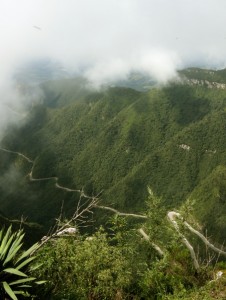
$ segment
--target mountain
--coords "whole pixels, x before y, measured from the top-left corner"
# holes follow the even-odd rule
[[[226,188],[224,175],[226,156],[226,92],[223,85],[219,88],[214,82],[226,85],[225,70],[217,71],[194,69],[188,69],[180,72],[181,81],[145,91],[122,87],[111,87],[96,91],[92,90],[83,78],[65,79],[45,82],[40,85],[44,94],[44,103],[34,105],[31,109],[25,125],[19,128],[11,127],[2,142],[2,148],[22,153],[34,161],[33,178],[59,177],[59,184],[72,189],[84,189],[86,194],[93,195],[101,194],[101,202],[123,211],[134,212],[141,212],[146,209],[147,185],[158,195],[162,197],[164,205],[169,209],[180,208],[188,199],[192,200],[194,215],[210,234],[215,234],[219,240],[226,237],[224,217]],[[71,211],[79,199],[77,193],[68,193],[55,187],[54,180],[31,182],[26,176],[31,170],[31,165],[22,156],[1,151],[0,156],[1,175],[0,179],[1,203],[1,210],[9,217],[27,216],[29,221],[36,222],[48,227],[59,214],[63,202],[66,211]],[[102,220],[103,212],[97,211],[96,219]],[[206,80],[213,85],[206,84]],[[205,84],[200,84],[201,79]]]
[[[208,88],[218,88],[225,89],[226,87],[225,83],[226,81],[226,69],[216,70],[212,70],[196,68],[190,68],[183,70],[179,71],[179,73],[181,77],[187,84],[204,86]]]
[[[120,87],[125,87],[134,89],[138,91],[147,91],[157,85],[157,84],[156,80],[155,80],[148,75],[137,72],[131,72],[128,77],[128,78],[123,80],[119,80],[115,82],[109,83],[108,86],[110,85],[112,88],[113,86]]]

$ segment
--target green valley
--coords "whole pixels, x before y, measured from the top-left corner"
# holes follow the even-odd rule
[[[153,88],[145,93],[122,87],[105,88],[99,91],[91,91],[81,79],[74,79],[43,83],[43,88],[45,95],[43,103],[33,107],[26,123],[23,127],[9,129],[2,143],[2,147],[23,153],[34,160],[33,174],[35,178],[57,176],[61,184],[70,188],[84,189],[86,193],[92,195],[101,193],[102,202],[123,211],[134,212],[142,212],[145,208],[145,200],[147,196],[147,186],[150,186],[157,195],[162,197],[164,205],[169,208],[178,208],[190,197],[194,198],[196,207],[204,206],[205,213],[196,215],[211,233],[215,231],[212,221],[218,224],[216,230],[221,238],[225,236],[225,226],[216,220],[223,217],[224,201],[218,194],[224,194],[224,179],[221,180],[220,193],[216,192],[217,187],[211,179],[208,185],[208,196],[203,191],[201,199],[196,196],[198,191],[211,176],[219,177],[217,170],[224,168],[226,155],[225,147],[226,143],[224,136],[226,125],[225,111],[226,103],[225,89],[209,89],[204,86],[179,84],[173,83],[161,88]],[[45,224],[58,213],[62,199],[68,211],[76,197],[55,189],[52,181],[46,182],[29,183],[26,177],[30,165],[20,157],[1,152],[2,182],[1,188],[2,198],[1,203],[2,211],[12,217],[26,216],[32,221]],[[204,204],[202,199],[210,197],[212,189],[217,197],[211,200],[218,207],[213,211],[211,206]],[[5,182],[11,186],[10,191],[5,191]]]
[[[225,253],[223,246],[225,238],[226,180],[226,141],[225,137],[226,123],[226,95],[223,78],[217,83],[219,73],[198,69],[188,69],[180,72],[182,79],[163,86],[153,86],[148,91],[142,87],[147,78],[140,76],[134,77],[130,84],[137,89],[125,87],[105,87],[94,91],[84,78],[66,79],[41,83],[42,97],[39,102],[30,106],[29,111],[21,120],[20,124],[9,127],[0,145],[0,160],[1,174],[0,179],[1,205],[0,222],[6,226],[12,225],[14,230],[23,227],[26,233],[25,246],[40,240],[35,253],[42,267],[36,270],[35,264],[27,271],[31,276],[47,283],[40,290],[32,286],[32,292],[42,299],[198,299],[225,299]],[[3,295],[9,292],[4,284]],[[216,276],[223,276],[220,280],[216,281]],[[28,261],[35,259],[34,253]]]

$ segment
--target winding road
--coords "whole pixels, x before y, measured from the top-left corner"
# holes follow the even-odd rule
[[[226,256],[226,252],[216,247],[211,243],[207,239],[205,236],[195,229],[187,222],[183,218],[180,213],[173,211],[169,211],[167,215],[168,219],[180,237],[183,244],[187,247],[190,252],[194,265],[197,270],[200,268],[196,255],[192,246],[185,236],[181,232],[178,224],[176,219],[179,219],[186,228],[201,239],[205,245],[221,255]],[[12,154],[20,156],[30,164],[32,164],[31,170],[27,175],[30,181],[47,181],[51,180],[55,181],[55,187],[62,190],[66,192],[72,192],[80,193],[81,197],[93,200],[95,198],[86,195],[83,190],[73,189],[63,186],[58,183],[60,177],[56,177],[33,178],[33,172],[35,161],[31,159],[22,153],[6,149],[0,147],[0,151],[3,151]],[[121,212],[111,207],[103,206],[95,204],[92,206],[101,209],[110,211],[116,214],[116,215],[128,217],[147,219],[148,218],[146,215],[142,215],[130,213]],[[160,249],[158,245],[151,243],[160,256],[164,256],[164,252]],[[145,238],[145,240],[149,241],[149,238],[142,228],[139,231],[141,235]]]
[[[14,151],[3,148],[0,148],[0,150],[8,153],[17,155],[21,157],[29,163],[32,164],[31,170],[30,171],[27,175],[30,181],[45,181],[54,180],[55,182],[55,187],[59,189],[63,190],[67,192],[75,192],[82,193],[83,197],[88,198],[92,198],[88,196],[84,194],[85,193],[81,190],[73,189],[66,187],[62,186],[58,183],[59,179],[59,177],[52,177],[34,178],[33,175],[34,163],[36,162],[25,155],[19,152]]]

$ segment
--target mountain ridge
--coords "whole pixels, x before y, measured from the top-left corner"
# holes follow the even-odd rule
[[[215,88],[209,89],[205,86],[172,83],[165,87],[153,88],[149,91],[142,92],[122,87],[114,87],[94,92],[87,91],[82,81],[75,83],[70,79],[67,85],[47,82],[44,88],[44,102],[35,106],[31,109],[30,118],[27,124],[21,128],[11,128],[2,143],[5,148],[23,153],[35,159],[34,172],[34,178],[58,176],[60,184],[75,189],[84,188],[86,193],[92,195],[103,191],[102,196],[103,202],[116,208],[130,212],[139,212],[145,209],[145,200],[147,196],[147,185],[151,186],[154,192],[163,198],[163,204],[170,208],[178,208],[192,195],[198,194],[193,191],[202,187],[202,182],[218,167],[223,167],[226,156],[224,134],[226,127],[225,119],[226,98],[224,90]],[[22,203],[17,208],[17,214],[26,214],[33,221],[47,225],[58,213],[63,198],[67,203],[65,209],[70,211],[73,202],[77,201],[75,196],[66,195],[62,192],[56,193],[53,186],[49,183],[28,184],[24,178],[22,181],[26,192],[17,192],[18,186],[9,196],[0,185],[3,197],[2,202],[3,211],[8,215],[15,217],[15,211],[12,207],[13,203]],[[14,158],[7,156],[7,160],[23,177],[28,169],[19,158]],[[9,181],[7,174],[11,168],[2,162],[7,154],[0,153],[0,159],[3,170],[1,178],[2,184]],[[209,225],[208,206],[205,213],[199,220],[214,232],[213,225]],[[221,217],[223,204],[220,204],[218,209],[214,214],[213,220]],[[219,236],[224,236],[224,226],[218,226]],[[41,209],[42,205],[48,209],[49,214]],[[74,92],[81,83],[80,89]]]

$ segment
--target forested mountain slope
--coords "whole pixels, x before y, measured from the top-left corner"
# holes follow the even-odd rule
[[[97,92],[88,90],[83,80],[75,81],[71,80],[48,82],[42,85],[45,95],[44,103],[32,107],[29,118],[24,126],[10,129],[2,142],[2,147],[22,153],[34,161],[33,176],[37,178],[57,176],[62,185],[73,188],[83,188],[89,195],[101,193],[102,202],[124,211],[136,212],[145,210],[148,184],[156,194],[162,197],[165,205],[170,208],[177,208],[189,198],[195,199],[194,214],[212,232],[219,231],[219,237],[225,236],[225,225],[222,220],[225,207],[226,186],[224,172],[226,157],[226,90],[197,85],[173,84],[160,88],[154,88],[147,92],[141,92],[121,87],[108,88]],[[27,175],[31,167],[22,157],[1,151],[0,158],[2,173],[0,180],[1,196],[1,210],[9,216],[18,217],[23,214],[31,220],[45,225],[59,213],[63,199],[66,210],[70,210],[76,200],[76,195],[57,190],[52,181],[40,182],[29,182]]]

